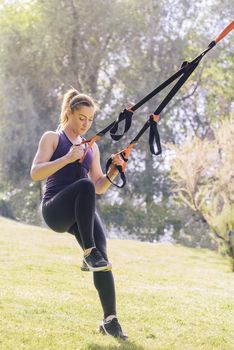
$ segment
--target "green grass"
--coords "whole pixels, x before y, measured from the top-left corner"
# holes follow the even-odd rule
[[[0,218],[0,333],[0,350],[18,350],[24,349],[33,350],[73,350],[77,349],[104,350],[124,349],[129,350],[160,350],[217,350],[234,349],[234,275],[230,270],[229,262],[215,253],[204,249],[200,250],[165,244],[150,244],[134,241],[112,240],[108,241],[109,255],[112,262],[116,285],[117,296],[118,316],[125,331],[129,336],[129,341],[123,342],[100,334],[96,331],[103,314],[93,285],[91,273],[81,272],[79,268],[82,254],[73,236],[66,234],[57,234],[49,230],[23,224]]]

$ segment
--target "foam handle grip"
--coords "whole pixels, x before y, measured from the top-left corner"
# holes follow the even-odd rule
[[[220,34],[216,37],[215,42],[217,43],[225,37],[228,33],[234,29],[234,21],[232,21]]]

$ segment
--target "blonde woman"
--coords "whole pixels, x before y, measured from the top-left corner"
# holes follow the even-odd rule
[[[60,124],[57,131],[48,131],[43,134],[39,143],[38,149],[32,164],[31,173],[32,179],[36,181],[46,179],[46,187],[42,202],[42,214],[45,221],[50,228],[57,232],[68,232],[74,234],[84,253],[82,270],[93,271],[94,284],[98,292],[104,315],[103,321],[100,327],[100,331],[105,334],[126,339],[116,316],[116,306],[114,281],[106,250],[106,239],[101,221],[95,210],[95,193],[100,194],[104,193],[111,184],[101,169],[99,149],[96,143],[88,151],[82,163],[78,161],[83,157],[86,146],[80,144],[83,139],[83,135],[90,129],[95,115],[98,109],[97,105],[91,97],[80,93],[76,89],[71,89],[64,95],[60,118]],[[113,180],[118,173],[116,165],[122,165],[122,159],[116,158],[111,166],[108,176]]]

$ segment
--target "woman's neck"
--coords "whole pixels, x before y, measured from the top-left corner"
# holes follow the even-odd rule
[[[65,132],[67,136],[73,144],[77,144],[81,142],[82,140],[82,139],[81,135],[80,135],[73,130],[68,124],[63,130]]]

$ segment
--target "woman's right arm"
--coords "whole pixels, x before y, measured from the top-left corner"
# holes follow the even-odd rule
[[[38,181],[43,180],[56,172],[69,163],[69,159],[66,155],[53,161],[50,160],[57,146],[58,142],[58,134],[54,132],[46,132],[42,137],[39,143],[38,149],[32,164],[31,171],[31,176],[34,181]]]

